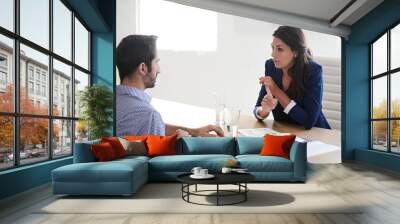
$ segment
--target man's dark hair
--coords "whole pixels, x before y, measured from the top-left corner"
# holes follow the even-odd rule
[[[127,77],[131,75],[137,68],[141,63],[145,63],[151,73],[151,64],[152,60],[156,57],[156,44],[157,36],[147,35],[129,35],[122,40],[119,44],[116,51],[116,62],[119,72],[120,80],[121,82]]]

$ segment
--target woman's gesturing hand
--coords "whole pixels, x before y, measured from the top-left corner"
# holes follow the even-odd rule
[[[279,88],[276,84],[272,78],[273,77],[268,76],[264,76],[259,78],[259,83],[263,85],[267,88],[268,87],[267,93],[271,93],[274,97],[279,89]]]

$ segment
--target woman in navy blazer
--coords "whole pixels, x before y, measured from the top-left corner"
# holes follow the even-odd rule
[[[301,29],[287,26],[280,26],[273,34],[273,40],[271,44],[272,50],[272,59],[267,60],[265,64],[265,76],[260,78],[261,88],[254,112],[257,119],[262,120],[268,116],[271,110],[275,120],[288,122],[301,125],[306,129],[310,129],[316,127],[331,129],[322,111],[322,93],[323,95],[322,67],[313,60],[310,50],[307,48],[304,35]]]

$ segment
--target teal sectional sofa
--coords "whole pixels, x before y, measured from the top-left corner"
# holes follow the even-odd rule
[[[74,163],[52,170],[52,185],[54,194],[81,195],[131,195],[147,182],[176,181],[176,177],[181,174],[190,172],[192,168],[198,166],[209,169],[210,172],[218,172],[231,159],[236,160],[241,167],[246,169],[256,177],[256,181],[263,182],[304,182],[306,178],[307,157],[306,152],[306,143],[294,142],[290,152],[290,159],[273,156],[259,156],[263,143],[263,137],[241,137],[235,138],[225,137],[221,138],[203,137],[196,138],[188,137],[177,140],[177,155],[151,157],[141,156],[128,156],[121,159],[105,162],[96,162],[89,145],[100,142],[96,141],[75,144]]]

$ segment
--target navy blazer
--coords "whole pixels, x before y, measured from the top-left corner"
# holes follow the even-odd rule
[[[304,96],[296,99],[291,99],[296,102],[296,106],[293,107],[288,114],[284,113],[284,108],[278,103],[275,109],[272,110],[275,121],[284,121],[304,126],[306,130],[316,127],[331,129],[331,128],[322,112],[322,96],[323,92],[322,67],[312,60],[307,65],[307,71],[309,73],[305,82],[305,91]],[[265,64],[265,76],[271,76],[278,87],[283,90],[282,78],[283,74],[282,70],[275,67],[272,59],[268,59]],[[261,105],[262,99],[267,93],[265,88],[262,84],[254,112],[256,112],[256,108]]]

